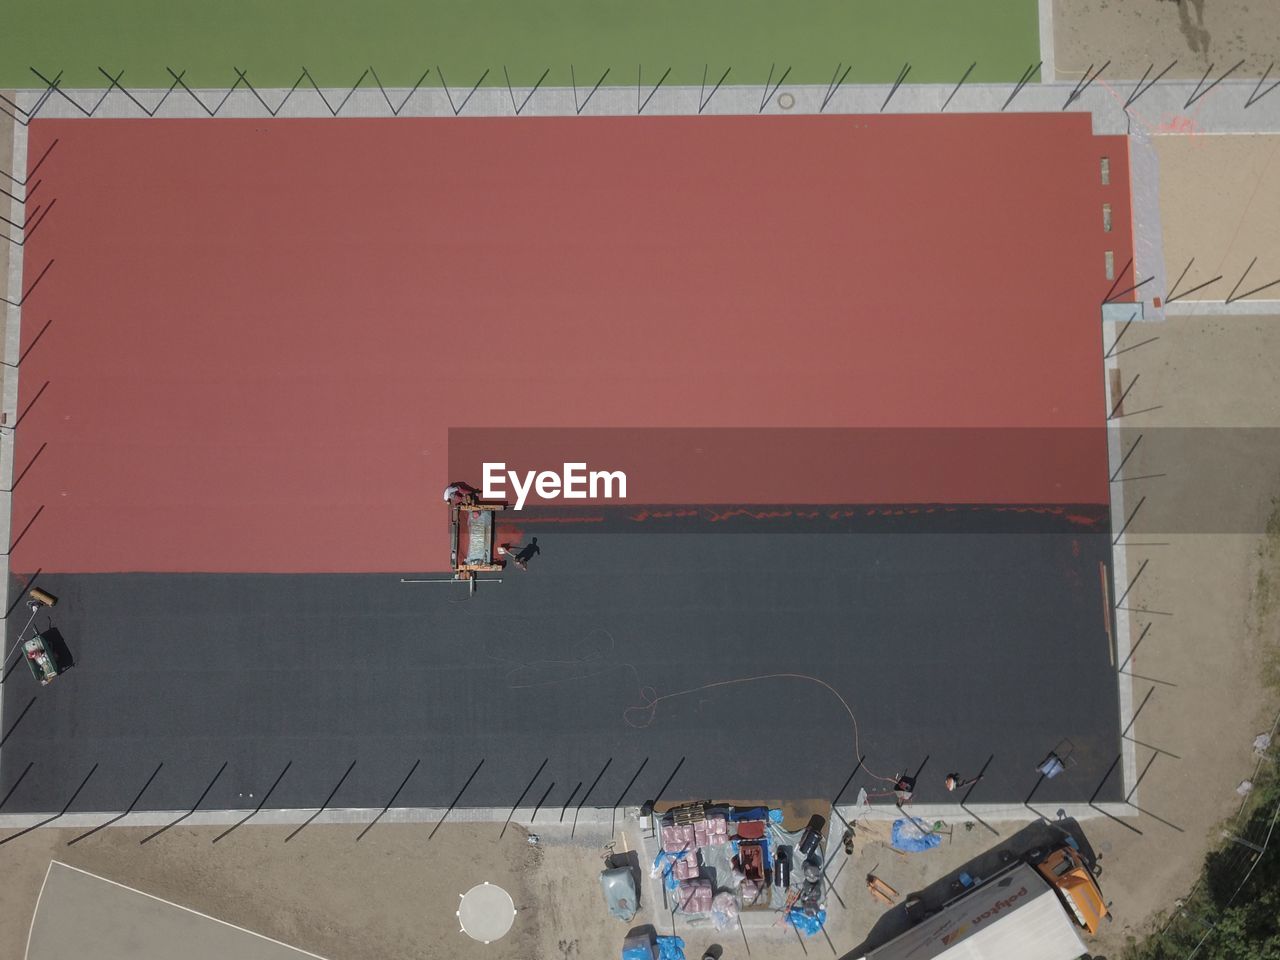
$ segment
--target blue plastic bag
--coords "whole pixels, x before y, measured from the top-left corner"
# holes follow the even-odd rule
[[[659,951],[659,960],[686,960],[683,939],[677,936],[658,936],[656,940]]]
[[[792,906],[787,912],[785,921],[807,936],[812,936],[821,930],[825,923],[826,915],[825,909],[819,909],[814,916],[809,916],[801,909]]]
[[[654,872],[661,870],[663,885],[670,891],[674,891],[678,886],[678,881],[674,874],[673,868],[675,861],[683,859],[693,851],[681,851],[674,854],[660,850],[657,855],[654,862]]]

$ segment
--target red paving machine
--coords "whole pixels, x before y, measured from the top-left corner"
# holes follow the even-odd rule
[[[450,568],[453,576],[446,580],[401,578],[401,583],[467,582],[469,595],[474,594],[479,574],[503,571],[505,567],[504,550],[495,544],[496,514],[508,507],[504,501],[481,501],[478,491],[466,484],[455,483],[446,488],[444,498],[450,512]],[[502,582],[500,578],[490,578],[484,582]]]

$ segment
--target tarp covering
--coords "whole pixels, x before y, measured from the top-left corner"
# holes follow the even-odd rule
[[[792,908],[787,911],[786,922],[809,937],[820,931],[825,923],[826,915],[826,909],[819,909],[814,916],[808,916],[803,910]]]
[[[660,936],[656,938],[659,952],[659,960],[686,960],[683,939],[677,936]]]
[[[906,852],[922,852],[937,846],[941,843],[941,837],[937,834],[929,831],[923,823],[915,818],[895,820],[892,825],[891,844],[894,848]]]
[[[613,917],[629,923],[635,916],[638,906],[638,893],[634,875],[630,867],[619,867],[605,870],[600,874],[600,883],[608,910]]]

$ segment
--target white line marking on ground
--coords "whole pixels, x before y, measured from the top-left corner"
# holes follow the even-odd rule
[[[51,860],[48,866],[39,891],[29,927],[26,947],[24,951],[24,960],[29,960],[30,946],[34,928],[34,924],[39,911],[40,903],[52,869],[55,861]]]

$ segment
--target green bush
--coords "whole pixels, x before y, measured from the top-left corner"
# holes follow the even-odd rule
[[[1203,939],[1195,960],[1280,960],[1280,829],[1272,830],[1280,802],[1280,780],[1271,769],[1262,773],[1249,801],[1244,820],[1233,829],[1233,834],[1265,848],[1265,853],[1254,855],[1243,845],[1229,839],[1207,856],[1199,885],[1186,902],[1169,916],[1165,929],[1127,947],[1123,954],[1124,960],[1187,960]]]

